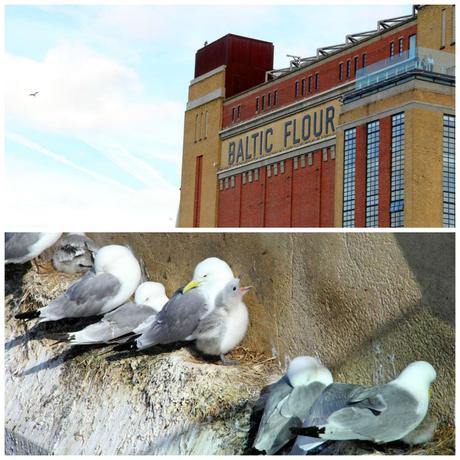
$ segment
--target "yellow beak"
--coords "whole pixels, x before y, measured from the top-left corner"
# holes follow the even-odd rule
[[[188,291],[197,287],[200,285],[200,282],[191,280],[183,289],[183,293],[185,294]]]
[[[432,395],[432,389],[433,388],[429,387],[428,392],[429,399],[431,399]]]

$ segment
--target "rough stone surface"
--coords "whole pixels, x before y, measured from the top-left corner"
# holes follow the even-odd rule
[[[194,454],[238,454],[244,451],[250,410],[261,388],[282,372],[287,358],[302,354],[316,355],[332,370],[336,381],[367,384],[384,382],[394,377],[411,361],[425,359],[434,364],[439,376],[433,388],[432,411],[443,424],[454,424],[454,324],[454,236],[450,234],[315,234],[297,233],[232,234],[147,233],[141,234],[90,234],[100,244],[111,242],[126,243],[143,259],[150,279],[164,282],[169,294],[189,280],[196,262],[212,255],[225,258],[244,282],[256,288],[246,296],[250,315],[250,328],[240,351],[249,355],[240,367],[224,367],[217,363],[205,362],[187,347],[174,350],[159,350],[114,361],[106,361],[105,348],[69,350],[66,344],[55,345],[35,331],[36,340],[12,315],[32,302],[44,302],[51,285],[63,290],[66,280],[48,275],[52,281],[38,285],[30,270],[22,277],[7,279],[6,332],[6,444],[8,453],[101,454],[183,453]],[[19,308],[13,303],[23,296],[24,304]],[[46,333],[63,325],[45,327]],[[265,361],[273,354],[275,361]]]

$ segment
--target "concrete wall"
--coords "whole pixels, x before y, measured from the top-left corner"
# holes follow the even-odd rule
[[[283,366],[286,356],[294,357],[299,354],[318,355],[324,363],[331,367],[337,379],[355,383],[376,383],[391,379],[411,361],[423,359],[432,362],[438,371],[433,400],[435,411],[444,419],[453,421],[454,407],[454,278],[454,234],[294,234],[266,233],[262,234],[153,234],[95,235],[98,242],[110,240],[129,244],[144,260],[150,277],[164,282],[169,293],[190,279],[195,263],[214,254],[228,261],[236,274],[241,276],[244,284],[252,284],[256,289],[246,297],[251,320],[245,346],[276,355]]]

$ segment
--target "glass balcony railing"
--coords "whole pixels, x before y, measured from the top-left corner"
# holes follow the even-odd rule
[[[357,70],[356,75],[356,84],[355,89],[361,89],[411,71],[417,69],[447,75],[455,75],[455,55],[450,53],[443,52],[427,48],[420,47],[413,50],[406,51],[402,53]]]

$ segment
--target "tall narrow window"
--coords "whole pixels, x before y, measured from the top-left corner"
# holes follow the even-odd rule
[[[302,96],[305,96],[306,86],[306,79],[302,79],[301,84],[301,92]]]
[[[366,67],[367,63],[367,54],[365,53],[363,53],[362,58],[362,68]]]
[[[346,69],[346,78],[349,79],[351,75],[351,60],[349,59],[347,60]]]
[[[343,80],[343,63],[339,63],[339,77],[338,75],[339,81],[341,81]]]
[[[259,97],[256,97],[256,113],[258,113],[259,109]]]
[[[200,119],[199,132],[199,141],[203,140],[202,139],[203,120],[203,114],[201,111],[200,115]]]
[[[356,128],[352,128],[344,131],[344,166],[343,189],[343,227],[354,227],[355,223],[355,181],[356,159]]]
[[[416,53],[416,34],[412,34],[414,35],[409,36],[409,57],[411,58],[415,57]]]
[[[398,43],[398,53],[401,54],[403,53],[404,47],[404,40],[403,38],[399,38]]]
[[[299,95],[299,83],[297,80],[295,83],[295,97],[298,97]]]
[[[311,74],[308,78],[308,92],[311,93],[312,91],[312,76]]]
[[[276,105],[278,101],[278,92],[276,89],[274,92],[273,103],[273,105]]]
[[[446,45],[446,9],[442,9],[441,14],[441,48],[444,48]]]
[[[237,107],[237,120],[241,119],[240,118],[240,113],[241,107],[239,104]]]
[[[193,226],[198,228],[200,225],[200,220],[201,198],[201,193],[202,171],[202,166],[203,156],[201,155],[196,157],[195,176],[195,192],[194,203]]]
[[[391,227],[404,227],[404,146],[405,136],[404,113],[400,113],[392,116],[392,133],[391,156],[391,190],[390,213],[390,223]]]
[[[198,132],[199,118],[199,114],[196,114],[195,119],[195,123],[194,138],[194,142],[197,142],[198,138]]]
[[[207,139],[208,127],[208,111],[205,112],[204,134],[204,138]]]
[[[265,107],[265,95],[263,95],[261,99],[261,110],[264,111]]]
[[[367,153],[366,176],[366,227],[378,227],[378,214],[379,192],[379,135],[380,137],[379,121],[375,121],[367,124]]]
[[[271,95],[272,97],[271,93],[268,93],[267,98],[267,107],[271,107]]]
[[[451,115],[444,115],[443,120],[443,223],[444,227],[455,227],[455,116]]]
[[[391,41],[390,44],[389,50],[389,54],[390,58],[394,56],[395,52],[395,46],[394,41]]]
[[[356,77],[356,73],[358,69],[359,63],[359,58],[360,57],[356,56],[354,58],[354,74]]]
[[[232,109],[232,122],[234,122],[236,118],[236,109],[234,106]]]
[[[315,90],[318,90],[319,88],[319,73],[315,73]]]

